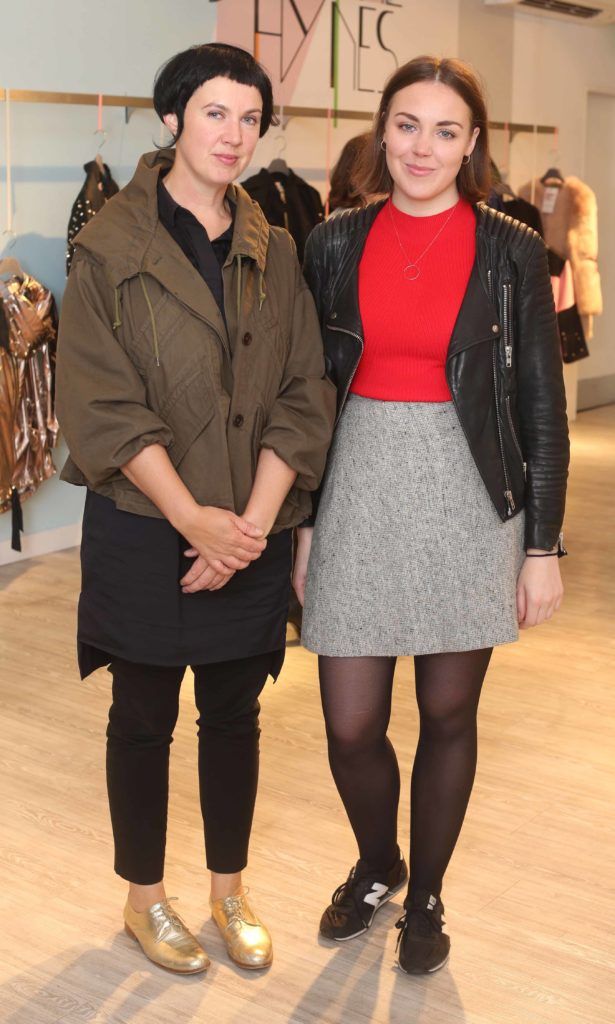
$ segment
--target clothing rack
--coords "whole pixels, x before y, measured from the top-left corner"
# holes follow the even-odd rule
[[[150,97],[88,93],[53,92],[9,89],[0,89],[0,102],[5,102],[8,97],[11,103],[60,104],[98,106],[124,108],[127,122],[134,109],[153,109],[153,103]],[[290,117],[372,121],[373,116],[372,112],[366,111],[285,105],[279,105],[274,108],[276,113],[284,118]],[[508,131],[511,139],[518,133],[533,133],[541,135],[555,135],[558,129],[553,126],[528,124],[516,122],[490,121],[488,126],[492,130]]]

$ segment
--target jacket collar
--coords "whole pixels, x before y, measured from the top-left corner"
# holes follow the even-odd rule
[[[358,268],[371,226],[387,200],[379,200],[360,210],[351,210],[328,221],[321,229],[330,233],[330,252],[335,255],[338,247],[350,257],[338,265],[338,276],[335,282],[335,302],[326,319],[330,326],[340,328],[358,336],[363,340],[363,329],[360,313],[358,285]],[[341,246],[348,237],[352,240],[347,250]]]
[[[132,179],[76,237],[75,244],[88,250],[104,264],[111,285],[116,288],[124,280],[148,269],[164,249],[169,260],[176,259],[178,273],[185,274],[189,261],[177,254],[177,248],[159,222],[157,190],[159,175],[168,171],[173,165],[176,153],[168,148],[143,155]],[[262,274],[265,270],[269,235],[269,226],[258,204],[252,200],[241,186],[232,184],[227,188],[227,197],[236,207],[235,223],[232,244],[227,265],[238,256],[253,259]]]

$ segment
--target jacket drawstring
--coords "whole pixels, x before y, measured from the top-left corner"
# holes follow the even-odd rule
[[[139,278],[145,299],[149,312],[152,327],[154,343],[154,349],[156,361],[156,365],[160,367],[159,346],[157,330],[154,314],[151,302],[145,283],[143,274],[139,272]]]
[[[241,296],[242,274],[242,259],[241,254],[237,254],[237,267],[238,271],[237,280],[237,323],[239,324],[241,312]]]
[[[266,298],[266,294],[264,280],[264,273],[261,271],[259,271],[259,312],[261,311],[263,303]]]
[[[120,295],[119,288],[115,286],[114,290],[115,312],[115,319],[111,328],[115,331],[122,326],[121,312],[120,299]]]

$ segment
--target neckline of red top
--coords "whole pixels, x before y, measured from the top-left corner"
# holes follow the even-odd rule
[[[403,229],[411,226],[413,230],[420,229],[421,226],[433,228],[445,221],[449,215],[452,223],[456,218],[455,214],[463,207],[472,205],[461,197],[457,201],[445,210],[435,214],[431,214],[424,216],[418,216],[414,214],[407,213],[396,206],[391,197],[387,202],[390,208],[389,213],[392,217],[396,227]]]

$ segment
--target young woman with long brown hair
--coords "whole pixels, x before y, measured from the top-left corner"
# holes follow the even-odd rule
[[[533,230],[483,205],[489,190],[488,117],[480,83],[471,68],[458,60],[420,57],[397,70],[386,85],[374,124],[369,162],[360,187],[364,193],[389,193],[387,198],[318,226],[308,242],[304,271],[315,297],[323,331],[328,372],[338,387],[338,419],[321,496],[310,525],[301,531],[294,580],[299,595],[305,598],[302,643],[317,654],[331,768],[359,846],[359,859],[323,914],[320,932],[329,939],[348,940],[369,928],[379,907],[407,883],[408,872],[396,838],[400,772],[387,733],[396,656],[414,655],[420,734],[412,773],[409,888],[399,926],[399,966],[408,973],[432,972],[447,962],[450,942],[443,930],[442,881],[464,819],[475,775],[478,701],[494,645],[516,641],[519,630],[548,620],[563,600],[559,563],[569,450],[559,341],[544,244]]]

